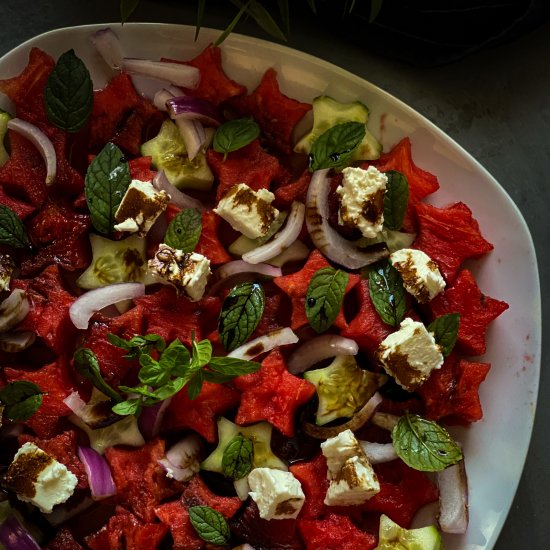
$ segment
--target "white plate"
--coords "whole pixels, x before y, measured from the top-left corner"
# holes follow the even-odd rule
[[[229,76],[253,89],[267,68],[274,67],[277,71],[282,92],[305,102],[320,94],[327,94],[341,101],[360,99],[369,106],[371,114],[369,128],[382,140],[385,151],[406,135],[411,138],[415,163],[438,176],[442,188],[430,199],[437,205],[463,200],[472,210],[484,235],[496,248],[481,261],[471,264],[481,290],[490,296],[507,301],[511,307],[490,326],[488,342],[488,352],[481,360],[492,363],[492,368],[480,391],[485,418],[466,430],[458,430],[455,434],[464,444],[470,488],[470,525],[466,536],[446,536],[446,549],[491,549],[495,544],[512,502],[524,463],[534,420],[540,367],[541,327],[540,289],[535,253],[531,237],[521,213],[504,190],[486,170],[457,144],[420,114],[379,88],[333,65],[300,52],[264,41],[234,34],[223,44],[224,68]],[[127,54],[134,57],[191,59],[218,35],[218,31],[202,29],[198,42],[194,42],[194,27],[144,23],[130,23],[123,26],[113,24]],[[0,59],[0,75],[4,78],[18,74],[26,64],[31,46],[39,46],[55,57],[71,48],[85,61],[97,86],[103,85],[111,73],[90,45],[89,36],[104,25],[90,25],[52,31],[26,42]],[[0,98],[0,107],[10,107],[5,98]]]

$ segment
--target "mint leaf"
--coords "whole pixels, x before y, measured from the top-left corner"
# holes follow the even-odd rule
[[[349,159],[353,152],[362,141],[366,133],[366,128],[364,123],[356,122],[345,122],[331,127],[317,138],[312,145],[309,157],[309,165],[310,171],[314,171],[326,168],[335,168],[343,166]]]
[[[186,376],[189,370],[191,357],[189,352],[185,346],[181,343],[179,339],[172,341],[168,347],[166,347],[159,360],[161,367],[166,370],[172,375],[180,377]]]
[[[212,357],[210,360],[208,365],[211,370],[217,373],[222,374],[231,378],[255,372],[260,369],[261,365],[260,363],[237,358],[231,357]]]
[[[73,358],[76,371],[83,377],[89,381],[100,391],[112,399],[117,402],[121,402],[123,399],[113,388],[106,383],[101,374],[97,357],[91,349],[87,348],[80,348],[75,351]]]
[[[148,386],[157,387],[162,386],[170,380],[170,370],[166,368],[150,356],[143,354],[140,358],[140,362],[141,368],[138,374],[139,381]]]
[[[335,269],[331,267],[326,267],[316,271],[310,281],[307,289],[305,307],[306,315],[311,326],[318,332],[323,332],[331,326],[336,318],[342,306],[346,287],[348,283],[348,274],[344,271]]]
[[[441,347],[441,351],[444,357],[447,357],[451,352],[455,345],[458,333],[460,320],[460,314],[456,313],[449,313],[436,318],[427,328],[428,331],[432,333],[437,344]]]
[[[126,22],[135,10],[139,4],[140,0],[120,0],[120,12],[122,24]]]
[[[248,0],[248,2],[241,7],[239,11],[223,32],[217,38],[213,45],[216,47],[220,46],[221,44],[233,31],[235,27],[245,13],[247,8],[251,1],[252,0]]]
[[[29,248],[30,244],[25,226],[15,212],[5,205],[0,204],[0,245],[7,245],[16,248]]]
[[[192,400],[196,399],[200,395],[204,380],[204,375],[202,370],[199,370],[191,379],[186,386],[189,399]]]
[[[210,360],[212,356],[212,345],[210,341],[205,339],[199,342],[194,341],[193,339],[192,348],[191,369],[193,370],[207,365]]]
[[[118,403],[112,407],[112,411],[121,416],[138,415],[141,411],[142,407],[142,403],[141,399],[135,398]]]
[[[191,506],[188,510],[191,523],[199,537],[209,543],[222,546],[228,545],[230,537],[230,529],[223,515],[217,511],[207,506]]]
[[[13,421],[25,421],[32,417],[38,410],[42,403],[42,391],[36,384],[26,381],[15,381],[9,383],[0,390],[0,402],[4,407],[4,413],[6,417]]]
[[[164,242],[170,247],[181,250],[186,253],[193,252],[198,244],[202,230],[202,218],[201,214],[197,209],[191,208],[185,208],[179,212],[169,225],[164,238]]]
[[[384,173],[389,178],[384,196],[384,228],[392,230],[397,230],[401,229],[407,208],[409,192],[409,186],[405,175],[397,171],[391,170]]]
[[[463,458],[461,449],[445,429],[434,422],[426,420],[417,415],[405,414],[393,429],[391,434],[394,449],[399,457],[409,466],[417,470],[431,472],[440,471],[458,462]]]
[[[109,342],[115,346],[128,351],[128,352],[124,357],[127,359],[139,358],[143,354],[150,354],[155,349],[160,352],[164,350],[166,345],[164,339],[160,336],[156,334],[148,334],[144,336],[133,336],[130,340],[126,340],[112,333],[108,333],[107,336]]]
[[[68,132],[76,132],[84,126],[92,113],[93,101],[93,86],[90,74],[84,63],[76,55],[72,48],[60,56],[47,81],[44,93],[45,108],[49,120],[57,127]]]
[[[250,439],[239,434],[234,437],[228,444],[224,451],[222,459],[222,471],[223,475],[234,480],[238,480],[246,476],[252,470],[253,464],[253,456],[254,454],[253,443]]]
[[[85,179],[85,192],[87,204],[90,211],[92,223],[95,229],[102,234],[108,234],[112,232],[115,224],[115,214],[131,182],[131,178],[127,162],[121,150],[110,141],[94,159],[88,168]]]
[[[151,402],[145,404],[154,404],[155,402],[162,401],[178,393],[185,385],[188,379],[179,377],[171,380],[166,384],[158,388],[151,393]]]
[[[286,41],[286,36],[280,28],[267,9],[259,2],[255,0],[251,0],[247,12],[264,31],[278,40]]]
[[[231,351],[235,349],[245,342],[255,330],[263,314],[265,306],[265,296],[264,291],[261,285],[257,283],[243,283],[232,288],[230,292],[223,303],[218,325],[219,334],[223,346],[227,351]]]
[[[228,121],[218,127],[214,136],[213,143],[213,149],[217,152],[222,153],[226,156],[230,152],[240,149],[255,140],[260,134],[260,129],[257,123],[251,118],[243,118]]]
[[[371,269],[368,274],[369,282],[369,293],[374,306],[383,321],[387,324],[394,327],[398,325],[404,317],[406,310],[406,294],[401,277],[398,272],[388,261]]]

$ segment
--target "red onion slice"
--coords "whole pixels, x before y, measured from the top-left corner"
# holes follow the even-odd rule
[[[36,341],[36,336],[35,332],[25,331],[19,332],[11,332],[0,335],[0,350],[12,353],[17,353],[23,351],[32,345]]]
[[[305,207],[301,202],[293,201],[290,211],[284,226],[280,231],[276,233],[272,239],[263,245],[258,247],[251,251],[243,254],[242,259],[248,263],[255,264],[266,261],[280,254],[292,244],[298,237],[302,228],[305,215]]]
[[[114,70],[120,70],[123,65],[123,51],[118,37],[111,28],[105,28],[99,30],[92,35],[91,41],[94,46],[105,62]]]
[[[63,398],[63,403],[76,415],[80,418],[82,418],[82,414],[86,408],[86,403],[80,396],[76,391],[71,392],[64,400]]]
[[[165,112],[167,111],[166,102],[170,99],[174,97],[167,89],[163,88],[155,93],[153,97],[153,103],[158,110]]]
[[[114,495],[117,491],[111,473],[109,466],[104,457],[89,447],[80,446],[78,449],[78,455],[84,466],[87,475],[91,493],[94,500],[100,500]]]
[[[169,98],[166,102],[166,107],[169,114],[172,119],[185,119],[198,120],[209,126],[218,127],[223,121],[223,117],[217,106],[206,100],[185,95]]]
[[[291,355],[288,361],[288,370],[293,374],[298,374],[303,372],[313,365],[325,359],[341,355],[356,355],[359,350],[358,344],[353,340],[338,335],[328,334],[313,338],[302,345]]]
[[[372,464],[376,464],[380,463],[389,462],[398,458],[392,443],[380,443],[364,441],[359,441],[360,444],[367,457]]]
[[[0,332],[4,332],[12,329],[18,325],[26,316],[30,310],[30,306],[25,292],[20,289],[14,289],[8,297],[0,303]]]
[[[46,176],[45,183],[49,186],[55,181],[56,175],[56,165],[57,159],[54,147],[50,139],[36,126],[30,123],[17,118],[13,118],[8,122],[7,127],[11,130],[21,135],[27,139],[38,149],[46,165]]]
[[[247,360],[251,360],[260,355],[277,347],[296,343],[299,340],[297,336],[288,326],[284,328],[275,330],[248,342],[237,348],[228,354],[228,357],[234,357]]]
[[[98,311],[108,306],[124,300],[134,299],[145,294],[145,285],[142,283],[118,283],[89,291],[78,298],[70,307],[69,312],[71,320],[76,328],[81,329],[87,329],[90,318]]]
[[[192,160],[200,153],[204,146],[206,141],[206,134],[202,123],[198,120],[193,120],[179,117],[175,119],[176,124],[185,143],[185,146],[189,159]]]
[[[464,460],[461,461],[441,471],[436,473],[436,478],[439,489],[439,498],[440,510],[438,520],[441,530],[446,533],[459,534],[464,534],[467,530],[469,518],[468,507],[468,486],[467,477],[465,469]]]
[[[158,462],[166,469],[167,477],[173,478],[179,481],[187,481],[200,470],[200,456],[202,449],[201,441],[197,435],[193,434],[188,436],[171,447],[167,452],[165,458]]]
[[[390,252],[385,248],[369,251],[360,250],[349,241],[344,238],[334,229],[330,225],[328,220],[329,216],[328,194],[330,189],[330,184],[328,176],[328,168],[314,172],[308,190],[306,203],[307,207],[306,216],[307,229],[315,246],[329,259],[349,269],[358,269],[387,257]]]
[[[281,269],[264,263],[258,264],[250,264],[241,260],[236,260],[226,263],[218,269],[215,274],[215,281],[208,291],[208,296],[216,295],[222,288],[248,281],[255,281],[257,275],[274,278],[282,275]]]
[[[0,542],[6,550],[40,550],[40,547],[28,531],[22,526],[14,515],[11,515],[0,524]]]
[[[167,81],[175,85],[192,89],[198,85],[200,78],[200,71],[195,67],[180,63],[176,63],[133,58],[123,58],[123,68],[126,72],[148,76],[157,79]]]
[[[163,419],[167,408],[171,402],[171,398],[168,398],[153,406],[144,408],[138,418],[138,426],[140,431],[144,437],[147,440],[157,436],[159,434]]]
[[[195,208],[201,212],[202,212],[208,209],[202,202],[179,190],[174,185],[170,183],[163,170],[158,171],[153,180],[154,187],[158,190],[163,190],[170,195],[170,203],[181,208]]]

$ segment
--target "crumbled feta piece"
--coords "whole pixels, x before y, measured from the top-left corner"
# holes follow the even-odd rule
[[[276,196],[267,189],[260,189],[254,192],[247,184],[241,183],[231,187],[218,203],[217,207],[213,210],[224,219],[237,231],[252,239],[258,238],[266,235],[271,225],[280,212],[270,204]]]
[[[440,272],[436,263],[425,253],[419,250],[405,248],[392,253],[389,258],[392,265],[400,274],[403,280],[405,289],[421,303],[427,303],[440,293],[445,287],[445,282]]]
[[[248,476],[248,482],[251,489],[250,496],[257,504],[259,511],[260,517],[267,520],[278,519],[292,519],[296,518],[300,511],[305,500],[305,496],[300,483],[291,472],[262,467],[253,469]]]
[[[9,290],[9,286],[12,274],[15,268],[14,262],[10,256],[6,254],[0,254],[0,292],[4,291]]]
[[[383,228],[384,196],[388,180],[386,175],[377,170],[374,166],[369,166],[367,170],[355,167],[344,168],[342,184],[336,190],[340,198],[340,205],[338,219],[338,224],[358,228],[365,238],[374,238]]]
[[[327,461],[328,470],[327,477],[330,482],[325,498],[324,503],[330,506],[340,505],[345,506],[362,504],[380,491],[380,486],[375,473],[368,459],[352,431],[348,429],[321,444],[321,449]]]
[[[377,356],[385,370],[393,377],[400,386],[409,391],[414,391],[427,379],[432,371],[441,367],[444,360],[440,347],[435,341],[434,337],[421,322],[414,321],[410,318],[406,318],[401,322],[399,330],[391,334],[382,341],[377,350]]]
[[[19,500],[30,503],[36,506],[44,513],[50,513],[55,505],[66,502],[72,495],[78,482],[76,476],[63,465],[33,443],[27,442],[17,452],[4,477],[3,481],[5,485],[15,492]]]
[[[210,273],[210,260],[204,256],[198,253],[186,253],[181,250],[173,248],[165,244],[161,244],[158,249],[153,259],[148,261],[148,266],[152,274],[163,281],[183,290],[192,301],[197,301],[201,299],[204,293]]]
[[[159,216],[166,208],[170,200],[170,196],[163,190],[159,191],[155,189],[152,183],[139,180],[132,180],[115,214],[115,220],[118,224],[114,226],[114,230],[133,233],[137,232],[139,236],[145,236]]]

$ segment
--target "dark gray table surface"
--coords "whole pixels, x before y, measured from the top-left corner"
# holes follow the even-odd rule
[[[368,80],[402,100],[435,123],[468,151],[499,181],[519,207],[531,231],[537,251],[542,292],[543,319],[548,322],[550,302],[550,225],[549,221],[550,193],[550,21],[509,43],[478,52],[451,64],[433,68],[419,68],[379,56],[344,39],[322,31],[313,17],[305,17],[293,24],[289,46],[314,55],[340,66]],[[543,348],[539,398],[534,432],[526,464],[511,511],[496,546],[497,550],[550,548],[550,439],[544,436],[545,428],[550,422],[550,406],[545,398],[550,392],[550,378],[544,368],[550,357],[547,344]],[[67,26],[118,21],[118,0],[89,2],[70,0],[27,2],[19,0],[0,0],[0,56],[26,39],[46,31]],[[195,2],[143,0],[131,20],[195,24]],[[233,9],[216,6],[206,14],[205,26],[224,28]],[[247,23],[238,27],[239,32],[267,38],[253,24]]]

